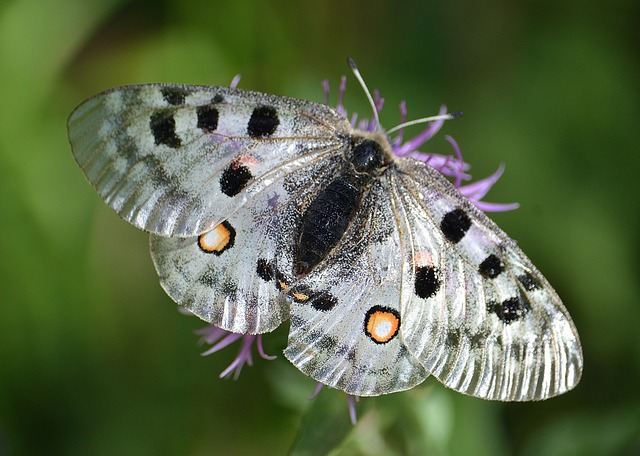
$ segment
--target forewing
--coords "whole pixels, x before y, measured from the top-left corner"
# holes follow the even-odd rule
[[[291,164],[296,170],[283,176],[261,191],[257,192],[223,222],[210,231],[200,236],[185,238],[151,235],[151,253],[162,286],[173,300],[204,320],[216,326],[235,333],[264,333],[272,330],[289,317],[289,305],[283,292],[293,283],[293,257],[299,221],[308,202],[336,172],[341,160],[340,155],[335,153],[309,163],[307,155]]]
[[[402,266],[402,257],[399,247],[400,238],[394,213],[388,197],[388,182],[383,180],[376,183],[364,197],[360,210],[334,251],[307,276],[294,284],[288,291],[291,301],[291,324],[288,344],[284,355],[305,374],[322,383],[357,396],[372,396],[408,389],[423,381],[429,374],[407,348],[401,336],[404,324],[400,306],[401,285],[398,279]]]
[[[286,171],[289,163],[304,154],[322,153],[340,146],[339,134],[351,128],[345,118],[329,107],[315,103],[236,89],[218,87],[150,84],[121,87],[97,95],[80,104],[69,117],[68,126],[69,137],[76,160],[103,199],[126,220],[139,228],[164,236],[194,236],[210,230],[255,193],[266,187]]]
[[[516,244],[487,217],[458,192],[445,178],[428,166],[412,159],[401,159],[394,183],[393,197],[399,210],[404,257],[402,299],[403,337],[411,353],[418,357],[426,369],[447,386],[463,393],[483,398],[507,401],[540,400],[560,394],[575,387],[581,375],[583,362],[581,348],[575,327],[557,294]]]

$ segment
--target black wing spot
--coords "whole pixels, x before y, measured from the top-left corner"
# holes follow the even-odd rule
[[[250,169],[236,160],[232,163],[224,170],[220,179],[221,192],[230,197],[234,196],[241,192],[246,186],[253,176]]]
[[[214,107],[210,105],[205,105],[203,106],[198,106],[196,110],[197,116],[197,127],[201,129],[206,132],[214,132],[218,128],[219,114],[218,110]]]
[[[256,271],[259,277],[266,282],[272,281],[275,276],[275,272],[273,267],[266,259],[260,258],[257,262],[257,266]]]
[[[531,291],[540,288],[540,282],[528,273],[525,273],[519,276],[518,275],[518,279],[527,291]]]
[[[249,136],[256,138],[265,138],[271,136],[275,131],[279,124],[279,120],[276,109],[270,106],[260,106],[255,108],[248,123],[247,130]]]
[[[163,87],[161,90],[162,95],[165,100],[168,103],[175,106],[179,106],[185,104],[185,98],[190,92],[182,88],[174,87]]]
[[[206,270],[197,279],[198,283],[205,285],[205,286],[213,288],[217,285],[218,281],[215,274],[211,271],[210,270]]]
[[[224,97],[220,94],[216,94],[212,99],[214,103],[220,103],[224,102]]]
[[[415,294],[421,298],[427,299],[435,295],[439,289],[441,284],[439,277],[438,270],[432,266],[415,267],[415,279],[414,288]]]
[[[450,328],[447,333],[446,342],[446,347],[451,349],[455,347],[457,347],[456,348],[460,346],[460,338],[461,340],[460,330],[456,328]]]
[[[501,273],[504,271],[504,266],[501,260],[494,254],[490,254],[480,265],[478,269],[479,273],[485,277],[493,279],[497,277]]]
[[[150,126],[156,145],[162,144],[172,148],[179,148],[181,145],[181,140],[177,135],[175,129],[175,120],[172,113],[168,111],[159,111],[150,116]]]
[[[493,313],[502,321],[506,324],[510,324],[515,321],[522,319],[528,312],[531,308],[529,302],[523,294],[521,294],[517,297],[513,297],[505,300],[501,303],[493,302],[489,302],[487,306],[487,310]]]
[[[175,181],[168,173],[164,167],[161,161],[155,156],[148,155],[141,158],[139,162],[145,163],[150,174],[150,179],[156,186],[165,187],[171,187]]]
[[[319,341],[317,344],[318,347],[323,349],[332,351],[335,350],[338,345],[338,341],[333,337],[326,335],[322,335],[324,336],[319,337]]]
[[[446,214],[441,222],[440,227],[446,239],[454,243],[460,242],[471,226],[471,220],[464,210],[458,208]]]
[[[333,309],[338,303],[337,298],[328,292],[322,291],[310,296],[309,299],[312,307],[316,310],[323,312],[329,311]]]

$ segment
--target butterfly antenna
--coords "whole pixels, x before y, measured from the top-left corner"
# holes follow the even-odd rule
[[[418,124],[425,123],[442,120],[452,120],[460,117],[464,114],[461,112],[453,112],[445,114],[427,117],[422,118],[402,123],[386,131],[387,134],[390,134],[394,132],[402,129],[406,127]]]
[[[348,57],[348,63],[352,72],[360,84],[364,91],[372,108],[373,112],[373,116],[376,122],[376,126],[379,128],[380,125],[378,113],[374,100],[360,73],[353,58]]]

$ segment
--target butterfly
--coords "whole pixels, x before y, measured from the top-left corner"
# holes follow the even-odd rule
[[[540,400],[566,392],[578,384],[584,362],[576,328],[556,292],[516,244],[439,172],[421,160],[393,155],[389,134],[379,126],[365,130],[354,127],[342,112],[323,104],[229,87],[149,84],[113,88],[86,100],[73,111],[68,120],[68,133],[75,159],[104,201],[126,221],[150,233],[150,250],[162,287],[174,301],[205,321],[232,333],[263,334],[290,320],[286,357],[303,373],[324,384],[358,396],[372,396],[410,389],[432,375],[449,388],[472,396],[503,401]]]

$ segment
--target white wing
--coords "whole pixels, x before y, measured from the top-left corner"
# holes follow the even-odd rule
[[[331,108],[311,102],[222,87],[167,85],[152,84],[117,88],[101,93],[85,101],[73,111],[68,122],[69,137],[76,160],[103,199],[126,220],[139,228],[164,236],[194,236],[210,230],[228,217],[230,213],[278,177],[288,171],[287,164],[305,154],[333,150],[343,144],[342,134],[350,130],[347,120]]]
[[[422,163],[411,159],[398,160],[400,171],[394,180],[394,195],[400,219],[404,257],[402,305],[403,328],[402,336],[410,351],[421,361],[425,368],[447,386],[463,393],[483,398],[507,401],[540,400],[560,394],[573,388],[580,379],[583,364],[581,348],[575,327],[557,294],[512,240],[436,171]]]
[[[260,191],[253,194],[222,223],[201,236],[188,238],[166,237],[151,235],[151,252],[162,286],[172,299],[204,320],[228,331],[253,334],[271,331],[289,317],[289,304],[284,293],[293,283],[293,259],[298,233],[297,227],[305,207],[326,181],[336,173],[341,161],[341,155],[334,153],[309,162],[307,155],[291,162],[288,167],[297,171],[282,176]]]
[[[295,283],[289,293],[291,300],[291,326],[285,356],[305,374],[324,384],[358,396],[372,396],[409,389],[423,381],[428,375],[427,371],[409,351],[401,335],[405,322],[400,309],[402,257],[398,227],[389,198],[389,184],[386,178],[375,183],[364,198],[358,214],[333,252],[307,276]]]

